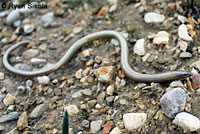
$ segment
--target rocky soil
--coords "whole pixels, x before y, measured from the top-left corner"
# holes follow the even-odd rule
[[[190,8],[181,1],[147,0],[137,0],[139,1],[127,0],[122,1],[114,0],[88,0],[84,1],[79,0],[75,1],[59,0],[47,0],[42,2],[38,1],[40,5],[47,5],[47,9],[32,8],[24,7],[17,9],[1,9],[0,16],[0,27],[1,31],[0,38],[0,50],[1,54],[0,59],[0,133],[5,134],[61,134],[64,108],[66,108],[70,117],[70,134],[87,134],[91,133],[98,134],[188,134],[200,134],[200,73],[200,63],[199,59],[200,51],[200,12],[199,7]],[[16,68],[28,71],[32,71],[47,68],[54,64],[61,58],[74,42],[88,34],[102,30],[115,30],[121,33],[128,42],[129,52],[129,62],[132,68],[138,72],[151,74],[177,70],[184,70],[192,72],[193,76],[185,79],[165,82],[161,83],[150,83],[134,82],[125,75],[120,65],[120,47],[119,42],[115,39],[99,39],[87,44],[76,52],[68,63],[55,72],[44,76],[32,77],[26,77],[17,75],[10,72],[5,69],[2,63],[3,55],[9,47],[18,42],[27,40],[31,40],[32,42],[16,50],[10,57],[10,63]],[[12,3],[17,4],[17,0]]]

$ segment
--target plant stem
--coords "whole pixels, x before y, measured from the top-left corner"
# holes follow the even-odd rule
[[[68,134],[69,132],[69,123],[68,114],[66,110],[65,110],[64,114],[63,123],[62,130],[62,134]]]

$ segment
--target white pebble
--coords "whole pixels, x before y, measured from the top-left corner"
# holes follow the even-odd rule
[[[133,130],[138,128],[144,125],[146,121],[147,117],[147,114],[145,113],[127,113],[123,115],[123,120],[125,128],[129,130],[129,131],[133,131]]]
[[[145,43],[144,45],[145,41],[144,39],[139,39],[136,43],[134,47],[134,53],[141,56],[144,55],[145,55],[146,51],[145,50],[145,45],[144,47]]]
[[[24,27],[24,31],[26,34],[30,34],[32,32],[34,32],[32,31],[36,28],[32,25],[25,25]]]
[[[181,127],[186,131],[195,131],[199,129],[200,127],[200,122],[198,118],[188,113],[184,112],[177,114],[174,120],[173,119],[173,123]]]
[[[32,58],[31,61],[32,64],[35,64],[46,63],[46,59],[44,59]]]
[[[185,52],[187,50],[188,44],[187,42],[180,40],[179,40],[177,45],[178,45],[183,52]]]
[[[161,31],[157,33],[153,40],[153,44],[161,45],[164,44],[164,45],[168,44],[169,38],[169,34],[165,31]]]
[[[188,34],[187,28],[185,24],[181,24],[178,29],[178,34],[179,38],[180,38],[187,41],[192,41],[192,36],[191,38]]]
[[[6,77],[5,76],[3,72],[0,72],[0,80],[2,80]]]
[[[79,113],[79,111],[76,105],[70,105],[66,107],[66,109],[69,115],[71,116],[75,115]]]
[[[178,19],[182,24],[183,22],[183,24],[187,22],[187,18],[181,15],[178,15]]]
[[[165,20],[165,16],[157,13],[151,12],[147,13],[146,13],[144,17],[145,22],[148,23],[160,23],[164,21]]]
[[[111,96],[113,95],[114,91],[114,86],[113,85],[109,85],[106,90],[106,93]]]
[[[41,84],[45,84],[43,85],[48,84],[49,84],[50,80],[51,79],[47,76],[40,76],[42,77],[37,77],[37,79],[40,85]]]

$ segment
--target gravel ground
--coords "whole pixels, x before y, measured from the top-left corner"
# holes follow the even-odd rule
[[[200,121],[199,123],[200,113],[200,64],[199,60],[200,48],[200,21],[198,8],[186,8],[181,0],[177,2],[169,1],[143,0],[135,2],[130,0],[120,1],[115,0],[91,1],[82,2],[78,0],[71,3],[63,0],[46,0],[43,4],[43,8],[48,4],[48,9],[38,9],[34,10],[30,9],[18,10],[1,10],[0,15],[1,42],[0,49],[1,54],[0,59],[0,133],[5,134],[61,134],[64,110],[65,106],[70,116],[70,133],[87,134],[91,133],[116,134],[190,134],[200,134]],[[57,71],[45,76],[32,77],[30,78],[17,75],[7,71],[2,64],[2,59],[6,50],[15,43],[26,40],[33,41],[25,47],[17,49],[10,57],[10,63],[17,68],[29,71],[48,67],[60,59],[74,42],[88,34],[102,30],[115,30],[121,32],[128,42],[129,52],[129,62],[132,68],[138,72],[151,74],[177,70],[185,70],[193,73],[192,77],[181,80],[171,81],[160,83],[147,83],[135,82],[126,77],[120,65],[120,47],[118,41],[114,39],[101,39],[93,41],[80,49],[74,54],[69,62]]]

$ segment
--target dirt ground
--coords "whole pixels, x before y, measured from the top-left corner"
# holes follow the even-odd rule
[[[104,104],[103,108],[94,112],[94,109],[81,110],[81,104],[85,104],[87,100],[96,99],[99,93],[105,90],[107,86],[115,82],[103,83],[95,81],[84,88],[81,82],[73,76],[80,69],[85,69],[87,61],[98,56],[115,61],[109,64],[120,69],[120,53],[115,53],[117,48],[110,43],[110,39],[102,39],[97,42],[93,42],[83,47],[74,54],[72,58],[67,64],[57,71],[48,75],[51,81],[57,78],[58,82],[56,85],[51,84],[41,87],[45,90],[51,89],[55,90],[58,85],[61,85],[64,77],[68,80],[73,80],[72,84],[67,83],[61,89],[62,93],[54,104],[51,100],[55,95],[46,93],[45,91],[39,92],[40,86],[36,78],[29,78],[13,74],[5,69],[2,64],[2,59],[4,52],[13,44],[11,43],[0,47],[1,52],[0,63],[0,72],[4,72],[5,76],[5,80],[0,80],[0,89],[6,86],[6,91],[10,93],[14,93],[21,103],[16,103],[14,111],[21,112],[26,111],[29,115],[36,106],[44,102],[48,102],[50,108],[40,118],[32,119],[28,119],[27,128],[18,132],[21,133],[27,131],[34,134],[60,134],[62,129],[63,109],[65,106],[73,104],[79,108],[79,114],[70,118],[70,127],[75,127],[79,133],[81,131],[85,134],[89,133],[90,129],[89,125],[85,127],[80,123],[85,119],[89,121],[100,120],[105,124],[108,111],[118,110],[113,119],[114,126],[120,126],[123,122],[122,118],[123,114],[131,112],[140,112],[147,113],[148,117],[145,126],[138,129],[133,132],[128,132],[122,127],[123,133],[144,134],[182,134],[184,133],[199,134],[200,131],[194,132],[186,132],[181,128],[173,124],[171,119],[167,117],[161,112],[160,99],[172,81],[161,83],[155,83],[158,90],[147,90],[135,89],[140,83],[134,82],[125,76],[126,85],[115,90],[114,96],[118,96],[118,101],[108,104],[104,99]],[[128,40],[129,54],[129,62],[132,68],[143,73],[156,73],[169,71],[172,66],[176,63],[177,67],[173,70],[185,69],[190,71],[190,65],[199,60],[199,53],[194,54],[193,47],[198,48],[200,44],[200,34],[199,29],[195,29],[196,33],[194,40],[189,46],[188,50],[194,55],[191,58],[185,59],[172,55],[170,50],[176,47],[173,38],[171,38],[167,46],[160,45],[151,47],[149,51],[158,55],[158,60],[154,62],[143,62],[141,57],[133,54],[133,48],[136,41],[141,38],[147,39],[147,36],[153,33],[156,33],[162,30],[161,24],[146,24],[143,19],[145,12],[155,11],[157,9],[164,13],[164,10],[159,7],[150,0],[146,3],[148,9],[141,14],[135,6],[135,2],[128,3],[128,0],[122,1],[119,0],[117,10],[112,13],[109,13],[109,17],[105,17],[98,19],[96,17],[100,8],[90,8],[87,10],[82,9],[82,5],[70,11],[74,12],[70,15],[67,11],[62,17],[56,17],[56,21],[60,26],[44,28],[40,18],[43,14],[54,11],[55,8],[59,8],[62,4],[45,9],[31,15],[26,18],[37,28],[29,35],[22,35],[22,40],[30,40],[36,43],[36,49],[42,44],[55,47],[55,49],[47,49],[40,54],[39,58],[46,58],[48,63],[56,63],[65,53],[74,42],[84,36],[97,31],[106,30],[115,30],[128,32],[130,37]],[[189,112],[200,118],[200,97],[194,92],[188,92],[189,94],[191,109]],[[74,28],[80,26],[83,28],[82,32],[76,34],[68,41],[64,43],[62,41],[65,36],[65,30]],[[93,90],[93,95],[88,97],[82,97],[75,99],[72,98],[72,94],[80,90],[87,88]],[[27,80],[32,80],[33,84],[32,91],[27,91],[24,93],[17,93],[17,87],[25,84]],[[17,120],[0,124],[6,128],[0,133],[5,134],[14,129],[17,125]],[[171,28],[166,31],[172,35],[170,36],[175,38],[178,36],[174,32],[179,27],[174,23]],[[13,57],[20,56],[29,48],[22,48],[13,53]],[[0,106],[0,115],[8,113],[5,105],[1,101]],[[16,28],[1,23],[0,28],[2,29],[6,28],[14,33]],[[89,48],[93,50],[91,55],[87,57],[83,56],[82,51]],[[172,17],[176,10],[164,15],[167,17]],[[128,104],[121,104],[120,99],[125,99]],[[24,60],[23,63],[30,64],[30,60]],[[41,37],[45,37],[48,39],[41,42]],[[119,77],[119,73],[116,72],[114,78]],[[146,83],[146,86],[151,86],[153,83]],[[159,60],[164,60],[164,63],[158,63]],[[181,80],[184,84],[187,80]],[[41,68],[38,66],[32,66],[36,68]],[[133,97],[139,94],[138,98]],[[99,88],[100,86],[100,90],[94,90]],[[158,114],[158,118],[154,117]]]

